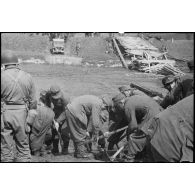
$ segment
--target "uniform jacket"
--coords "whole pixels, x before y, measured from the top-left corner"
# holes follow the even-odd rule
[[[14,66],[9,66],[3,71],[1,71],[1,100],[3,100],[6,104],[17,105],[21,105],[28,104],[30,109],[36,107],[36,101],[35,86],[32,79],[31,75],[19,69],[18,67]]]
[[[151,141],[152,146],[158,151],[160,155],[170,162],[177,162],[186,161],[193,162],[193,152],[194,142],[193,138],[194,132],[194,108],[193,104],[194,99],[194,95],[190,95],[182,100],[176,104],[168,108],[156,116],[151,124],[150,129],[154,130],[155,132],[154,136]]]
[[[48,108],[47,106],[41,105],[42,106],[38,106],[36,111],[37,111],[36,115],[32,114],[32,116],[30,111],[28,117],[27,122],[29,121],[31,122],[29,122],[32,127],[32,132],[37,135],[41,134],[41,133],[45,127],[46,128],[49,124],[50,126],[54,118],[54,111],[53,113],[52,109]]]
[[[153,117],[157,114],[163,110],[160,105],[151,98],[146,96],[135,95],[126,99],[124,107],[125,109],[125,113],[127,120],[129,124],[129,130],[132,131],[136,129],[140,129],[141,130],[145,133],[147,134],[148,127]]]
[[[32,115],[30,110],[29,113],[27,120],[28,124],[30,124],[32,129],[31,131],[30,138],[30,142],[31,150],[34,151],[39,150],[42,146],[44,142],[46,134],[49,133],[51,134],[51,130],[52,122],[54,118],[54,112],[49,108],[43,105],[40,106],[39,105],[36,111],[38,112],[36,114],[32,113]]]
[[[163,108],[167,108],[168,106],[176,104],[177,102],[190,95],[194,93],[192,82],[193,82],[193,78],[191,78],[187,76],[182,76],[184,77],[179,78],[176,83],[175,87],[169,92],[160,104]]]
[[[80,96],[73,99],[71,103],[67,105],[67,107],[72,114],[77,118],[78,118],[81,123],[82,123],[87,127],[89,122],[91,121],[93,129],[96,131],[97,131],[101,130],[102,122],[102,120],[100,120],[104,117],[101,117],[102,113],[102,109],[103,111],[104,109],[103,103],[101,99],[95,96],[91,95],[82,95],[84,96]]]
[[[65,119],[65,112],[64,112],[67,105],[70,101],[67,97],[66,99],[63,94],[62,95],[59,99],[53,100],[52,101],[53,107],[52,105],[53,109],[53,110],[55,114],[55,120],[59,123],[63,123],[63,122]]]

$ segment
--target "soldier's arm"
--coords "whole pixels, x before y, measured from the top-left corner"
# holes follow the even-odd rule
[[[35,85],[31,76],[28,78],[30,79],[30,83],[29,96],[29,109],[36,109],[37,108],[37,104],[36,95]]]
[[[93,105],[92,108],[92,123],[94,131],[95,134],[99,134],[98,133],[101,129],[101,123],[100,118],[101,106],[99,105]]]
[[[68,103],[70,103],[70,98],[64,97],[62,99],[64,107],[67,106]]]
[[[165,109],[169,106],[175,104],[177,102],[178,98],[178,89],[176,88],[174,89],[165,96],[165,97],[160,104],[161,107]]]
[[[135,106],[131,104],[127,104],[124,106],[126,106],[125,110],[125,114],[128,122],[128,132],[131,133],[138,128],[138,127],[135,111]]]
[[[65,122],[66,118],[65,112],[66,111],[62,112],[58,118],[56,119],[56,123],[57,122],[61,125]]]

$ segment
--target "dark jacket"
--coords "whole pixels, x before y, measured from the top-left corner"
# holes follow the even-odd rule
[[[177,103],[177,102],[190,95],[194,93],[193,84],[193,78],[191,78],[187,76],[183,76],[183,77],[177,79],[175,87],[169,92],[160,104],[164,109],[171,105],[173,105]]]

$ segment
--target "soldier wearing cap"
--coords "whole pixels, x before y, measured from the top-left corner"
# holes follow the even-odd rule
[[[46,144],[51,145],[52,141],[52,126],[54,118],[54,113],[52,109],[47,106],[46,106],[45,102],[46,103],[45,99],[46,91],[41,91],[40,93],[40,97],[38,105],[36,110],[30,110],[27,119],[27,123],[30,127],[31,129],[30,133],[29,140],[31,151],[32,154],[37,156],[38,155],[43,155],[45,151],[45,146],[48,145]]]
[[[162,111],[162,109],[152,98],[145,96],[136,95],[126,98],[123,97],[118,95],[114,98],[115,100],[115,104],[114,102],[115,107],[118,110],[122,113],[124,113],[122,117],[126,119],[128,126],[127,135],[128,145],[127,143],[128,153],[128,157],[130,161],[134,161],[135,156],[138,152],[142,152],[146,144],[147,136],[149,133],[147,130],[151,120],[155,115],[161,111]]]
[[[58,85],[52,85],[50,88],[49,92],[50,96],[51,106],[52,107],[55,114],[55,120],[59,125],[59,131],[62,135],[63,143],[64,141],[62,150],[63,154],[67,154],[68,152],[69,141],[70,139],[69,134],[67,128],[66,118],[65,113],[65,109],[68,103],[70,102],[69,98],[65,98],[65,97],[63,93]],[[58,154],[59,152],[58,148],[59,138],[56,131],[53,131],[53,140],[54,138],[53,147],[53,152],[54,154]]]
[[[112,98],[113,104],[113,108],[111,113],[110,114],[110,118],[109,131],[114,131],[127,125],[128,125],[128,123],[125,115],[124,108],[124,103],[127,98],[123,93],[120,93],[118,94]],[[119,142],[122,135],[124,134],[125,130],[123,131],[121,131],[110,136],[107,141],[109,142],[108,146],[108,150],[113,150],[115,144],[117,147],[118,142]]]
[[[160,104],[164,109],[168,107],[169,106],[176,104],[177,102],[190,95],[194,93],[193,86],[193,78],[187,75],[181,77],[177,77],[170,75],[172,76],[167,76],[162,79],[162,83],[167,90],[168,90],[168,94],[165,97],[161,102]]]
[[[78,158],[83,158],[88,159],[93,157],[88,153],[87,152],[85,147],[85,143],[87,135],[87,131],[89,123],[91,120],[92,133],[96,138],[98,134],[102,129],[103,125],[103,124],[107,119],[108,114],[106,116],[105,111],[109,112],[112,106],[112,102],[110,98],[105,96],[101,98],[98,97],[93,95],[85,95],[77,97],[76,98],[72,100],[72,102],[67,105],[66,113],[67,121],[68,126],[70,131],[71,137],[74,143],[75,149],[75,157]]]
[[[146,145],[147,138],[150,134],[151,133],[147,130],[154,116],[159,113],[163,110],[162,108],[156,101],[149,97],[145,96],[134,95],[126,100],[124,107],[125,111],[125,115],[127,119],[128,123],[128,129],[127,133],[128,137],[128,153],[129,157],[134,158],[138,152],[142,152]]]
[[[11,162],[15,160],[19,162],[31,162],[31,157],[28,138],[28,134],[29,130],[27,127],[26,118],[27,118],[28,110],[36,109],[37,103],[35,93],[35,86],[33,81],[31,75],[21,70],[18,65],[19,64],[18,59],[11,51],[2,51],[1,56],[1,63],[5,68],[1,73],[1,108],[3,112],[2,115],[2,120],[4,124],[4,128],[1,129],[1,162]],[[16,148],[16,155],[15,152],[14,148]]]

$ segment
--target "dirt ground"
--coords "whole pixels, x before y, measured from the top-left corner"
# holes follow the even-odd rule
[[[58,84],[61,88],[65,95],[71,99],[77,96],[88,94],[100,96],[107,93],[111,98],[118,93],[118,87],[122,85],[128,85],[132,82],[142,85],[151,89],[165,94],[166,92],[162,87],[161,80],[163,76],[146,73],[135,72],[124,69],[121,67],[90,66],[91,63],[100,64],[113,63],[120,63],[118,57],[111,53],[106,53],[108,46],[106,40],[102,38],[77,38],[69,42],[66,49],[69,51],[70,55],[74,55],[75,44],[79,41],[81,45],[81,49],[78,56],[83,58],[84,62],[89,62],[78,66],[73,66],[62,64],[54,64],[56,65],[48,64],[21,64],[21,68],[32,75],[35,83],[37,94],[37,99],[39,96],[39,92],[43,89],[48,89],[53,84]],[[2,43],[2,48],[11,49],[22,59],[29,59],[33,57],[40,59],[44,59],[45,55],[48,55],[50,46],[47,37],[37,36],[33,37],[17,33],[15,34],[11,33],[9,34],[5,34],[1,37]],[[185,41],[180,41],[173,44],[167,44],[169,50],[179,57],[186,58],[191,58],[193,55],[193,41]],[[87,162],[73,158],[73,149],[71,143],[70,151],[70,155],[61,155],[57,156],[49,155],[45,157],[33,157],[33,162]],[[178,67],[185,72],[189,72],[186,64],[182,64]],[[101,161],[93,160],[88,162],[103,162]]]
[[[67,97],[73,98],[77,96],[87,94],[91,94],[99,96],[103,94],[107,94],[111,97],[118,93],[118,87],[122,85],[127,85],[131,82],[135,82],[162,93],[166,93],[161,84],[161,77],[156,75],[136,72],[131,72],[122,68],[116,67],[115,68],[103,67],[97,68],[99,67],[77,66],[58,65],[38,64],[24,64],[20,66],[24,70],[28,72],[33,76],[37,92],[37,99],[41,89],[47,89],[53,84],[58,84],[61,88],[64,93]],[[66,156],[62,155],[56,156],[49,155],[45,157],[38,157],[40,158],[33,157],[33,162],[85,162],[82,160],[78,160],[73,157],[73,151],[71,146],[71,154]],[[92,162],[99,162],[101,161],[92,160]],[[90,160],[86,162],[91,162]]]

